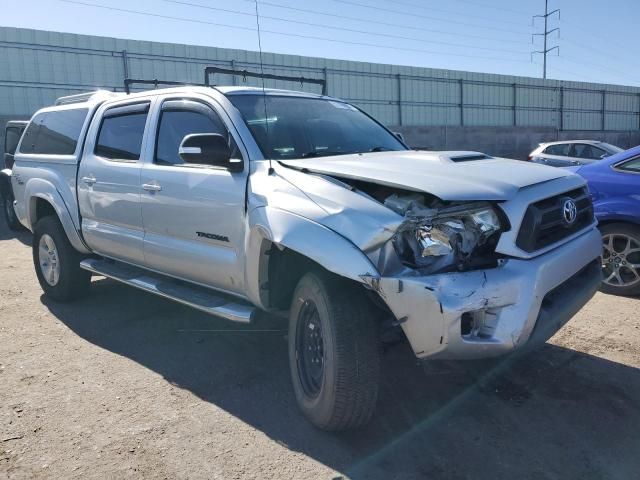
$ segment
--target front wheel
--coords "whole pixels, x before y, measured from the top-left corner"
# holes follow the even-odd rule
[[[63,228],[58,219],[52,216],[47,216],[38,221],[35,226],[32,245],[34,265],[39,282],[46,295],[57,301],[68,301],[84,296],[90,284],[91,274],[80,268],[81,255],[73,247],[70,243]]]
[[[601,229],[603,240],[603,254],[602,258],[603,272],[603,282],[601,290],[606,293],[620,295],[640,295],[640,227],[623,223],[605,224]]]
[[[379,383],[379,351],[377,329],[371,310],[362,291],[342,278],[323,272],[312,272],[303,276],[295,291],[290,312],[289,329],[289,360],[293,386],[297,402],[304,415],[315,425],[324,430],[334,431],[360,427],[367,423],[372,415],[376,405]]]

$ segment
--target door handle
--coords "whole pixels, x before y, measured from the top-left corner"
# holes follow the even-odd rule
[[[162,190],[162,187],[158,184],[154,182],[155,183],[147,183],[142,185],[142,188],[146,191],[153,192],[157,192]]]
[[[97,180],[93,175],[89,175],[82,178],[82,181],[89,186],[90,186],[94,185],[97,181]]]

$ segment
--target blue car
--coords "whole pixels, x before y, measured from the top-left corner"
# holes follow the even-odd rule
[[[603,279],[602,292],[623,295],[640,295],[640,145],[588,165],[570,168],[586,179],[594,204],[595,212],[603,238]]]

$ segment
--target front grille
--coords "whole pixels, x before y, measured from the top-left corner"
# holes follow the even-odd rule
[[[555,243],[585,228],[593,223],[594,215],[592,201],[586,188],[580,188],[539,201],[530,205],[526,212],[516,240],[516,246],[527,252],[533,252]],[[577,208],[576,219],[572,224],[566,223],[563,210],[565,202],[569,198],[573,200]]]

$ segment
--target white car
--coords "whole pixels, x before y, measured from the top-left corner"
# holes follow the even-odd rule
[[[537,163],[558,167],[568,167],[588,164],[623,151],[620,147],[603,142],[588,140],[570,140],[545,143],[541,143],[537,148],[530,153],[527,160]]]

